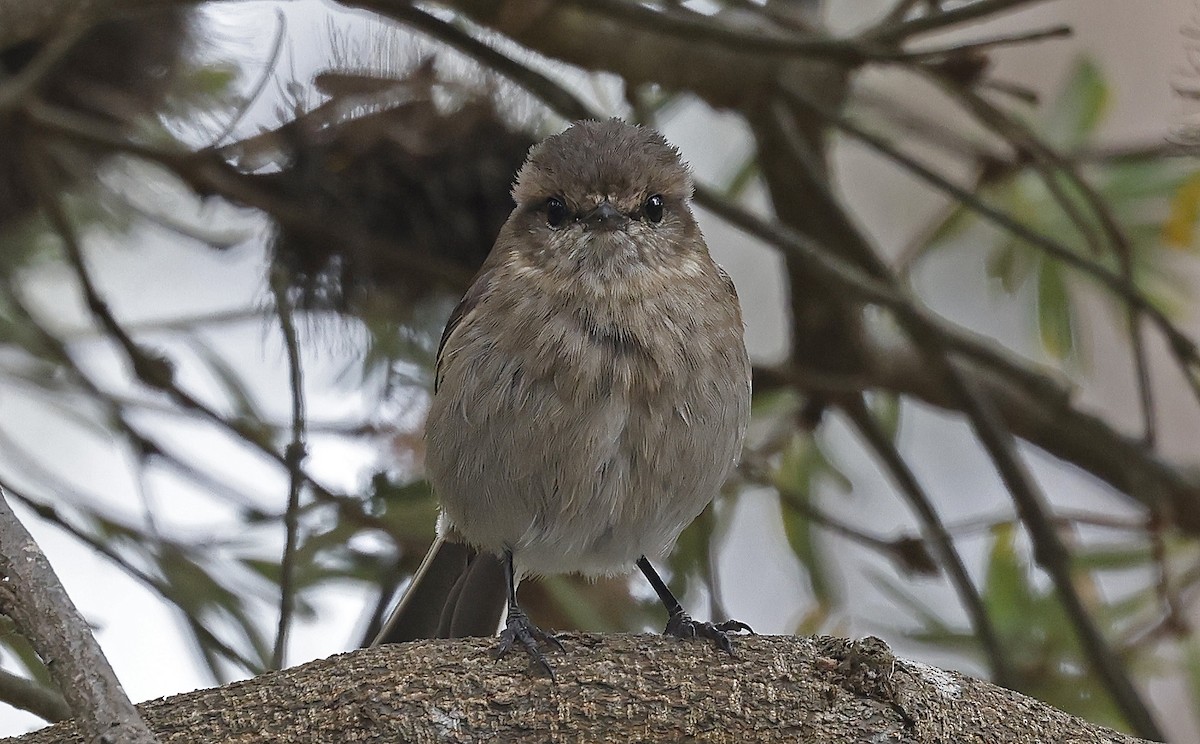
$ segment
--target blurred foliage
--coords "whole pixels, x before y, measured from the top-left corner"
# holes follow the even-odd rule
[[[1098,66],[1088,59],[1077,61],[1059,95],[1036,116],[1033,126],[1046,143],[1069,155],[1102,155],[1084,158],[1079,172],[1092,184],[1128,238],[1134,282],[1157,307],[1177,315],[1188,296],[1186,283],[1177,270],[1176,259],[1179,252],[1195,253],[1200,243],[1193,235],[1200,201],[1200,186],[1193,164],[1186,158],[1165,158],[1157,151],[1104,156],[1097,135],[1106,115],[1110,93]],[[1103,226],[1075,185],[1058,170],[1034,168],[1018,154],[1019,168],[1007,163],[984,164],[977,194],[1043,234],[1054,236],[1072,249],[1114,271],[1120,270],[1116,249],[1103,241]],[[1006,294],[1027,290],[1032,294],[1036,335],[1043,350],[1053,358],[1077,363],[1088,359],[1081,327],[1088,320],[1078,293],[1090,280],[1020,239],[1005,233],[993,239],[987,260],[988,273]],[[924,252],[953,244],[971,229],[972,238],[978,238],[979,217],[969,209],[957,205],[931,235]],[[1115,301],[1105,299],[1112,306],[1114,322],[1121,323]],[[1060,192],[1056,196],[1048,181]]]
[[[1084,718],[1120,728],[1125,722],[1093,672],[1059,600],[1039,577],[1028,556],[1029,547],[1019,540],[1016,525],[1004,521],[993,526],[982,595],[1016,675],[1016,689]],[[916,620],[916,629],[896,628],[892,631],[933,648],[979,654],[978,643],[972,631],[949,624],[925,602],[896,587],[891,579],[877,576],[875,584]],[[1078,581],[1091,588],[1092,610],[1106,626],[1118,627],[1147,610],[1156,600],[1152,589],[1136,593],[1125,601],[1103,603],[1087,572],[1078,571]],[[1108,552],[1101,564],[1110,569],[1129,569],[1144,566],[1147,556],[1139,551]],[[1131,648],[1125,652],[1126,662],[1142,668],[1157,663],[1147,654],[1138,654]]]

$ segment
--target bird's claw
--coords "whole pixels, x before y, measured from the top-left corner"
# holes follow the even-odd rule
[[[497,659],[502,658],[519,643],[520,647],[530,656],[530,664],[544,671],[552,681],[556,680],[554,671],[542,652],[542,647],[548,647],[552,650],[565,651],[564,647],[554,636],[543,631],[531,622],[523,612],[510,610],[506,620],[506,627],[500,634],[500,643],[494,648],[492,655]]]
[[[700,638],[709,640],[718,648],[733,656],[733,648],[729,634],[741,632],[754,633],[751,627],[746,624],[736,620],[727,620],[720,623],[702,622],[694,620],[685,611],[671,615],[663,634],[683,639]]]

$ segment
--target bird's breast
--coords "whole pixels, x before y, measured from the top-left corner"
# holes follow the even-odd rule
[[[641,554],[661,552],[713,497],[736,460],[748,410],[749,375],[735,299],[711,292],[702,301],[673,292],[621,293],[610,288],[587,292],[551,291],[525,293],[480,306],[446,344],[442,383],[429,414],[427,465],[448,517],[474,544],[491,549],[512,548],[531,571],[552,573],[559,570],[604,573],[626,568]]]

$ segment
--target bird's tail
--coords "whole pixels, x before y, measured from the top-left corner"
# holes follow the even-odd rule
[[[369,645],[373,646],[429,638],[450,638],[494,635],[497,631],[506,605],[504,564],[500,558],[491,554],[478,552],[452,534],[437,537],[404,592],[398,604]]]

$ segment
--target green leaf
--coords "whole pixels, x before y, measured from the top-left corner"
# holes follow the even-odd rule
[[[746,157],[731,177],[724,190],[725,196],[731,200],[738,200],[759,175],[760,171],[757,158],[757,153],[753,153]]]
[[[259,625],[260,613],[247,603],[251,595],[234,589],[226,585],[217,577],[228,578],[228,570],[202,565],[200,556],[192,556],[192,551],[185,546],[162,542],[155,553],[149,556],[156,564],[163,581],[163,589],[189,618],[212,631],[218,620],[228,621],[238,631],[245,645],[252,649],[251,660],[263,668],[269,666],[271,647]],[[205,647],[205,640],[199,635],[194,635],[198,647]]]
[[[689,591],[692,582],[700,581],[711,591],[711,572],[710,552],[712,548],[712,538],[716,524],[714,507],[711,503],[696,520],[687,526],[681,534],[667,560],[673,577],[672,581],[681,596]]]
[[[205,65],[192,67],[183,71],[180,85],[181,89],[193,91],[198,94],[209,96],[218,96],[226,93],[238,77],[238,67],[229,63],[210,63]]]
[[[900,396],[885,392],[879,391],[870,395],[868,399],[869,408],[889,439],[895,442],[898,435],[901,419],[902,406]]]
[[[1144,568],[1154,560],[1152,548],[1144,542],[1130,545],[1107,545],[1079,548],[1072,554],[1072,566],[1083,570],[1128,570]]]
[[[1109,91],[1099,68],[1087,58],[1080,58],[1075,64],[1062,91],[1046,111],[1042,132],[1051,143],[1061,149],[1075,149],[1086,143],[1106,113],[1109,97]]]
[[[928,245],[932,246],[944,243],[960,235],[979,220],[977,214],[961,204],[957,204],[949,213],[931,232]]]
[[[1194,174],[1182,183],[1172,196],[1169,216],[1162,226],[1163,242],[1168,245],[1180,249],[1188,249],[1195,245],[1195,227],[1200,215],[1200,174]]]
[[[979,654],[978,643],[971,632],[955,628],[945,621],[923,601],[903,589],[898,585],[895,577],[873,570],[868,570],[868,576],[872,584],[890,599],[891,603],[904,612],[916,619],[918,626],[916,630],[900,629],[897,623],[889,623],[897,627],[897,633],[920,643],[932,645],[943,651],[947,650],[960,652],[978,658]]]
[[[781,453],[780,462],[774,474],[774,483],[779,493],[784,531],[793,552],[807,570],[812,590],[818,601],[827,602],[836,600],[836,593],[825,558],[820,549],[818,538],[818,527],[811,522],[803,507],[814,497],[819,483],[827,479],[844,491],[849,491],[852,485],[847,477],[831,464],[820,448],[814,436],[797,433]]]
[[[987,275],[998,281],[1005,292],[1012,294],[1018,291],[1032,271],[1034,264],[1031,252],[1024,243],[1013,238],[1003,242],[994,247],[987,260]]]
[[[1184,644],[1185,654],[1185,668],[1191,694],[1193,709],[1200,709],[1200,638],[1194,635]]]
[[[1033,597],[1025,575],[1025,565],[1015,551],[1015,527],[1010,523],[1000,523],[992,529],[994,540],[989,556],[983,595],[988,612],[997,628],[1001,630],[1018,627],[1027,620],[1033,601]]]
[[[1076,353],[1076,338],[1073,311],[1065,280],[1063,267],[1055,261],[1044,259],[1040,263],[1038,275],[1037,310],[1037,318],[1039,337],[1043,348],[1051,355],[1059,359],[1067,359]]]
[[[1102,169],[1102,192],[1114,205],[1134,200],[1170,198],[1189,178],[1196,178],[1190,168],[1181,168],[1176,164],[1160,158],[1146,158],[1126,161],[1115,161]]]
[[[8,651],[33,680],[45,686],[54,687],[55,684],[47,668],[24,634],[20,632],[10,618],[0,615],[0,645]]]
[[[425,542],[432,539],[437,518],[437,501],[427,480],[420,479],[401,484],[392,483],[386,476],[377,475],[372,481],[373,490],[371,502],[375,507],[382,506],[381,521],[387,524],[387,532],[400,542],[406,543]]]

